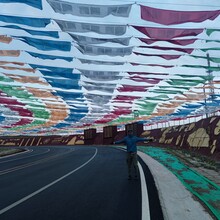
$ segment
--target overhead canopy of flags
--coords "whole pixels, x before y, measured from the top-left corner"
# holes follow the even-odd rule
[[[214,113],[220,110],[220,2],[216,0],[197,0],[193,1],[187,0],[181,3],[177,0],[151,1],[141,0],[137,1],[107,0],[76,1],[70,0],[1,0],[0,6],[0,135],[15,135],[70,134],[91,127],[102,127],[110,125],[119,125],[137,121],[141,123],[149,124]]]

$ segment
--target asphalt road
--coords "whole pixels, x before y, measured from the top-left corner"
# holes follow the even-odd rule
[[[71,147],[64,147],[30,147],[28,152],[0,159],[0,219],[3,220],[90,220],[142,220],[142,199],[141,180],[127,180],[126,153],[112,147],[97,147],[93,146]],[[154,198],[149,198],[150,204],[150,214],[152,220],[163,220],[155,186],[150,173],[146,166],[141,162],[147,181],[148,195]]]

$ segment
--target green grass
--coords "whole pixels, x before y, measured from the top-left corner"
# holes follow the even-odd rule
[[[1,157],[13,154],[18,153],[23,151],[23,149],[8,148],[4,147],[0,147],[0,157]]]
[[[214,214],[217,219],[220,219],[220,186],[219,186],[199,173],[193,170],[179,159],[179,157],[173,154],[169,150],[155,147],[147,147],[141,146],[137,148],[143,152],[147,154],[158,161],[170,170],[182,183],[187,189],[208,207],[210,211]],[[198,158],[199,163],[203,162],[204,158]]]

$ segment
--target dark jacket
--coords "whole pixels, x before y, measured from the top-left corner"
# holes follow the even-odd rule
[[[115,142],[115,144],[125,143],[127,147],[127,152],[137,152],[137,148],[136,144],[137,142],[146,141],[151,141],[151,139],[146,138],[142,138],[135,136],[131,135],[133,136],[127,136],[125,137],[121,140]]]

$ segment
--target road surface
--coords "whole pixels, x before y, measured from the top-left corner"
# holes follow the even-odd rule
[[[127,180],[126,152],[113,147],[79,146],[68,147],[64,146],[51,147],[32,147],[28,148],[28,152],[0,159],[0,219],[3,220],[91,220],[142,220],[143,217],[154,220],[158,220],[163,219],[159,202],[155,186],[150,173],[145,164],[141,160],[139,165],[142,173],[142,177],[137,180]],[[143,192],[143,175],[146,176],[147,193],[149,198]]]

